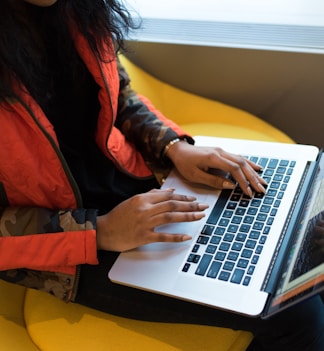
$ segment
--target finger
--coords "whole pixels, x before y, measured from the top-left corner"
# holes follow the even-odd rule
[[[166,213],[181,212],[198,212],[203,211],[209,207],[209,205],[207,204],[195,201],[191,201],[189,202],[172,199],[167,201],[161,202],[155,205],[151,212],[153,216],[154,215]]]
[[[256,171],[253,167],[254,163],[240,156],[230,154],[228,159],[225,158],[224,161],[227,165],[229,167],[229,171],[232,175],[237,181],[243,192],[252,197],[252,191],[250,185],[255,191],[265,193],[266,191],[264,187],[267,183]],[[257,169],[261,169],[260,167],[256,167]]]
[[[225,171],[229,172],[235,179],[245,194],[252,196],[252,191],[250,187],[250,184],[256,191],[265,193],[264,185],[267,183],[258,175],[257,171],[261,170],[261,167],[241,156],[229,153],[221,149],[219,151],[217,148],[217,152],[209,159],[211,163]],[[221,188],[232,188],[231,183],[225,182]],[[218,188],[220,184],[221,179],[218,179]]]
[[[192,202],[196,200],[196,196],[187,195],[175,193],[175,189],[154,189],[147,193],[146,193],[149,197],[152,204],[173,200],[187,202]]]
[[[153,228],[157,227],[161,225],[173,223],[188,222],[192,222],[197,221],[205,217],[205,213],[203,212],[162,212],[164,213],[159,213],[149,219],[149,225]]]
[[[221,172],[212,172],[214,173],[203,171],[205,170],[197,170],[197,171],[194,176],[194,181],[200,183],[201,183],[216,189],[234,189],[235,185],[232,181],[225,177],[220,175],[217,175],[217,173],[221,174]]]
[[[173,234],[160,232],[156,232],[158,233],[155,233],[150,237],[151,243],[156,242],[182,242],[187,241],[192,239],[192,237],[186,234]]]

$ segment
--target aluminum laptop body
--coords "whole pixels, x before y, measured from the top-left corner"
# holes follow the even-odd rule
[[[113,282],[197,303],[246,315],[267,317],[297,302],[297,296],[305,298],[323,289],[324,271],[322,257],[315,265],[310,263],[308,268],[298,269],[297,260],[309,245],[303,241],[309,228],[306,224],[317,214],[324,209],[324,192],[322,193],[323,164],[320,151],[316,146],[196,136],[196,145],[220,147],[227,151],[250,157],[261,162],[279,159],[279,171],[267,180],[277,189],[267,188],[267,200],[278,206],[270,212],[276,212],[275,217],[269,219],[269,215],[266,223],[262,224],[263,213],[257,214],[259,220],[249,223],[251,215],[247,220],[241,213],[245,211],[250,212],[257,203],[260,211],[268,207],[264,199],[245,199],[237,200],[235,194],[227,194],[226,202],[221,191],[186,182],[173,170],[162,187],[175,188],[178,193],[194,195],[199,201],[210,204],[205,217],[197,222],[171,224],[155,229],[175,233],[185,233],[192,236],[192,240],[181,243],[154,243],[121,254],[107,275]],[[221,214],[217,209],[218,217],[225,215],[224,219],[218,219],[218,223],[206,224],[206,220],[213,215],[214,205],[218,201],[224,207]],[[273,192],[280,194],[280,200],[269,199]],[[279,178],[290,182],[279,186],[275,180]],[[229,206],[228,201],[235,204],[235,200],[239,201],[236,208]],[[317,197],[323,200],[320,204],[312,205]],[[224,231],[222,227],[225,222],[229,222],[229,227]],[[227,242],[219,243],[219,237],[225,238]],[[258,253],[251,253],[253,245]],[[238,253],[238,248],[242,248],[244,253]],[[284,171],[280,165],[288,165]],[[228,221],[225,217],[232,214]],[[246,232],[252,226],[252,232]],[[250,261],[244,256],[250,256]],[[219,230],[224,232],[218,235]]]

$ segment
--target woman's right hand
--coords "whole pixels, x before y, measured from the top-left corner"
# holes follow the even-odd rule
[[[196,221],[204,217],[204,210],[209,206],[198,202],[194,197],[178,194],[175,193],[173,189],[161,190],[154,189],[146,193],[136,195],[121,203],[108,213],[97,218],[97,249],[122,252],[147,244],[155,242],[183,242],[192,238],[184,233],[173,233],[155,232],[154,229],[160,225],[177,222],[187,222]]]

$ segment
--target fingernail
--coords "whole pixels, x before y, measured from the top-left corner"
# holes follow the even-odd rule
[[[261,183],[258,183],[258,190],[263,193],[265,194],[266,192],[266,190]]]
[[[171,192],[174,192],[176,190],[173,188],[168,188],[164,190]]]
[[[247,189],[247,194],[251,199],[253,197],[253,193],[251,188],[249,186]]]
[[[183,235],[182,237],[182,241],[187,241],[192,239],[192,237],[188,235]]]
[[[200,203],[199,202],[198,207],[200,210],[204,210],[210,207],[209,206],[209,205],[204,203]]]
[[[224,181],[222,185],[223,189],[233,189],[235,188],[235,184],[231,183],[233,182],[228,181]]]

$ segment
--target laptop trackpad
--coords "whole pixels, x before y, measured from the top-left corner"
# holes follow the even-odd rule
[[[197,282],[197,277],[187,276],[184,274],[180,274],[180,276],[176,279],[174,289],[178,291],[180,296],[182,295],[187,299],[210,306],[252,316],[257,316],[261,314],[268,296],[266,293],[259,291],[252,291],[243,286],[220,282],[204,278]]]

